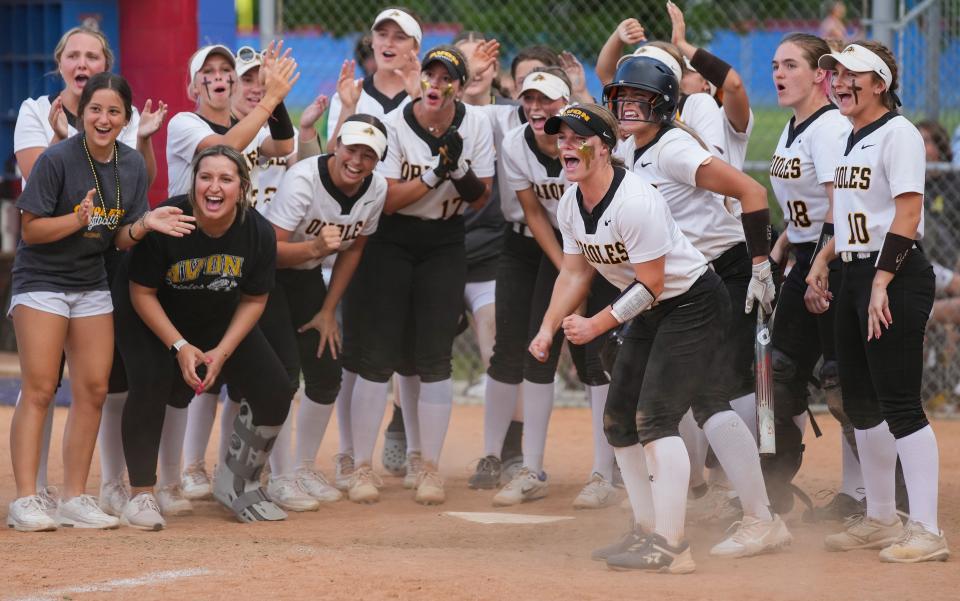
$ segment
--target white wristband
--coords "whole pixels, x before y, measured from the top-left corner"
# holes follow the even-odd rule
[[[457,180],[461,179],[466,176],[469,171],[470,167],[466,162],[461,160],[459,164],[457,169],[449,173],[451,179]]]
[[[430,189],[435,189],[443,180],[437,174],[434,168],[430,170],[425,172],[420,176],[421,181]]]
[[[623,323],[635,317],[652,306],[655,301],[655,297],[652,293],[642,282],[635,281],[625,288],[621,293],[611,304],[611,313],[619,323]]]

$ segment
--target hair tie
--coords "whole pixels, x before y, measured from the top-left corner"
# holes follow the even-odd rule
[[[903,106],[901,101],[899,97],[896,93],[896,92],[891,91],[890,93],[894,102],[896,107],[901,107]]]

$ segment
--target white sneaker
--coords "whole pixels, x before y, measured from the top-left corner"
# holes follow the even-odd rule
[[[408,454],[406,458],[405,468],[406,468],[403,484],[405,489],[411,489],[418,488],[419,475],[423,468],[423,462],[421,453],[416,451]]]
[[[351,478],[355,470],[354,457],[350,454],[341,453],[334,456],[335,468],[334,486],[341,491],[349,491],[351,484]]]
[[[435,505],[445,503],[445,498],[444,481],[435,470],[422,469],[419,473],[415,498],[415,502],[425,505]]]
[[[57,523],[45,510],[43,502],[38,495],[31,495],[14,500],[9,505],[7,520],[7,526],[18,531],[28,532],[53,531],[57,529]]]
[[[180,487],[176,484],[172,484],[156,489],[155,498],[162,515],[167,516],[179,516],[191,514],[193,511],[192,503],[183,496]]]
[[[120,516],[120,523],[126,526],[149,531],[158,531],[164,529],[166,524],[156,499],[152,493],[145,492],[137,495],[127,502]]]
[[[130,492],[123,480],[114,480],[101,483],[100,492],[98,503],[99,507],[106,513],[113,516],[120,517],[130,499]]]
[[[319,501],[311,496],[300,486],[296,477],[280,476],[271,476],[267,488],[267,493],[271,500],[284,510],[297,512],[316,511],[319,507]]]
[[[60,499],[59,490],[53,486],[48,486],[38,491],[37,496],[41,504],[43,509],[51,519],[56,520],[58,507]]]
[[[825,547],[831,551],[844,551],[864,549],[883,549],[898,542],[904,534],[904,528],[899,518],[895,518],[891,524],[885,524],[875,519],[862,514],[849,517],[845,522],[845,531],[829,535],[825,539]]]
[[[306,493],[321,503],[330,503],[338,501],[343,497],[342,493],[336,488],[330,484],[323,473],[319,470],[304,467],[297,470],[295,474],[299,485]]]
[[[709,553],[714,556],[735,558],[747,557],[777,550],[788,546],[792,541],[792,536],[787,529],[785,524],[778,515],[774,515],[772,521],[763,521],[751,516],[745,516],[741,521],[734,524],[737,530],[727,538],[713,547]]]
[[[354,471],[351,476],[348,496],[351,501],[358,503],[373,503],[379,501],[379,487],[383,486],[381,478],[373,471],[371,466],[362,466]]]
[[[942,531],[937,534],[927,531],[921,524],[912,521],[907,523],[902,537],[896,542],[880,551],[879,557],[882,562],[905,563],[915,563],[927,561],[946,561],[950,554],[946,539]]]
[[[98,529],[114,529],[119,527],[119,519],[103,512],[97,504],[96,499],[91,495],[84,494],[68,500],[61,499],[58,508],[58,516],[57,521],[60,527],[68,527]]]
[[[501,489],[493,499],[493,505],[498,507],[516,505],[523,502],[535,500],[546,496],[548,487],[547,478],[545,471],[538,475],[526,467],[522,467],[510,482]]]
[[[185,467],[181,475],[180,490],[184,499],[191,500],[198,500],[208,498],[212,495],[212,488],[211,481],[205,470],[205,463],[201,461]]]
[[[613,483],[604,478],[601,474],[594,472],[590,480],[581,491],[574,501],[572,506],[576,509],[597,509],[605,507],[615,502],[616,490]]]

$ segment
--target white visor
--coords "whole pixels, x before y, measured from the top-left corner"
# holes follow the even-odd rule
[[[685,65],[688,71],[695,73],[699,73],[692,65],[688,58],[684,57]],[[707,81],[709,88],[709,94],[712,96],[716,96],[717,91],[717,87],[711,82]]]
[[[880,56],[867,48],[856,44],[849,44],[842,52],[823,55],[818,60],[818,67],[831,71],[835,70],[838,63],[844,66],[847,70],[860,73],[871,72],[878,74],[889,90],[892,80],[892,75],[889,68]]]
[[[422,31],[420,26],[416,20],[409,14],[398,9],[388,9],[381,12],[374,21],[371,31],[375,30],[380,23],[387,21],[393,21],[400,27],[403,32],[417,41],[418,47],[422,42]]]
[[[359,144],[367,146],[374,150],[378,157],[382,157],[387,147],[387,139],[383,132],[376,127],[367,123],[359,121],[346,121],[341,126],[339,132],[340,144],[349,146]]]
[[[626,55],[620,58],[617,65],[619,67],[622,62],[628,58],[635,56],[645,56],[659,61],[665,64],[673,73],[677,79],[678,85],[682,77],[682,70],[680,65],[677,61],[671,54],[664,50],[654,46],[646,45],[639,48],[631,55]]]
[[[224,45],[217,44],[200,48],[191,58],[189,68],[190,81],[192,82],[197,73],[202,69],[203,65],[210,54],[220,54],[230,62],[231,66],[236,67],[236,61],[232,51]]]
[[[570,91],[568,85],[560,78],[550,73],[542,72],[535,72],[529,74],[524,80],[520,94],[529,90],[538,90],[551,100],[556,100],[560,98],[570,99]]]

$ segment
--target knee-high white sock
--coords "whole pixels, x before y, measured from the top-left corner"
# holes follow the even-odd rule
[[[639,444],[628,447],[615,447],[614,451],[633,512],[635,524],[640,525],[646,533],[653,532],[656,526],[653,500],[651,490],[650,476],[647,470],[644,448]]]
[[[510,384],[500,382],[487,375],[485,386],[484,401],[484,455],[497,457],[502,459],[501,452],[508,429],[517,404],[520,389],[520,385]]]
[[[891,523],[896,517],[895,492],[895,474],[897,454],[896,442],[885,421],[876,426],[866,430],[855,429],[855,434],[858,447],[861,468],[866,491],[867,507],[867,515],[884,523]]]
[[[121,430],[122,411],[127,397],[127,392],[120,393],[108,393],[102,410],[100,427],[98,433],[98,442],[101,470],[101,482],[107,482],[121,480],[126,466],[122,443]]]
[[[180,476],[182,451],[188,416],[187,408],[175,408],[167,405],[159,448],[158,463],[158,476],[157,485],[158,489],[173,484],[180,485]]]
[[[773,519],[769,509],[769,502],[760,466],[759,455],[755,440],[738,414],[733,411],[721,411],[710,417],[704,425],[703,430],[718,460],[739,496],[745,514],[763,520]]]
[[[442,449],[447,431],[452,410],[452,400],[453,392],[452,379],[448,379],[437,382],[420,383],[420,401],[418,415],[422,445],[422,455],[425,462],[438,467]],[[404,412],[404,420],[407,421],[407,414]]]
[[[808,415],[806,411],[800,414],[793,416],[792,420],[796,426],[800,430],[801,436],[801,440],[805,435],[806,429],[808,422]]]
[[[844,493],[859,501],[863,499],[865,495],[865,488],[860,464],[856,454],[848,441],[846,436],[841,432],[840,436],[842,459],[842,480],[840,492]]]
[[[670,545],[677,546],[683,539],[690,463],[685,446],[679,436],[669,436],[649,443],[643,446],[648,471],[655,518],[655,532],[665,538]]]
[[[196,464],[204,461],[209,440],[216,417],[217,406],[219,398],[218,392],[206,392],[195,396],[187,408],[188,414],[187,425],[184,443],[183,460],[185,466]]]
[[[543,464],[547,432],[554,399],[554,383],[539,384],[524,380],[522,385],[524,404],[524,422],[522,446],[524,466],[538,474],[543,471]]]
[[[909,502],[911,520],[921,524],[927,531],[939,535],[938,520],[938,497],[939,457],[937,440],[931,426],[929,425],[905,437],[895,440],[903,471]]]
[[[325,405],[314,402],[303,393],[297,413],[297,433],[295,445],[295,455],[296,467],[314,468],[316,457],[320,447],[331,416],[334,410],[334,404]]]
[[[355,383],[358,376],[356,373],[343,369],[340,389],[337,398],[335,402],[339,436],[339,453],[344,454],[352,455],[354,447],[351,419],[352,397]]]
[[[290,409],[270,452],[269,461],[271,473],[271,478],[290,476],[295,468],[291,448],[293,436],[292,431],[296,413],[292,404]]]
[[[680,436],[685,445],[690,461],[690,487],[694,488],[705,485],[704,472],[708,446],[705,436],[693,417],[692,410],[688,410],[684,415],[679,425]]]
[[[730,401],[731,407],[741,418],[754,438],[755,444],[758,439],[757,426],[757,418],[756,397],[756,393],[750,393]]]
[[[612,482],[613,475],[614,450],[607,440],[603,427],[603,418],[609,385],[587,386],[591,407],[593,446],[594,455],[592,472],[601,474],[607,481]]]
[[[373,382],[357,376],[354,383],[350,414],[352,429],[353,452],[357,466],[372,465],[372,459],[387,402],[388,382]]]
[[[220,432],[220,437],[218,447],[218,453],[216,462],[218,465],[224,461],[228,449],[236,418],[239,414],[240,408],[239,402],[235,402],[229,398],[225,398],[221,405]]]
[[[421,393],[421,382],[419,376],[403,376],[398,374],[394,377],[398,387],[401,410],[402,409],[407,452],[408,453],[421,451],[421,433],[418,413],[418,409]],[[451,396],[452,394],[452,383],[451,385]]]

